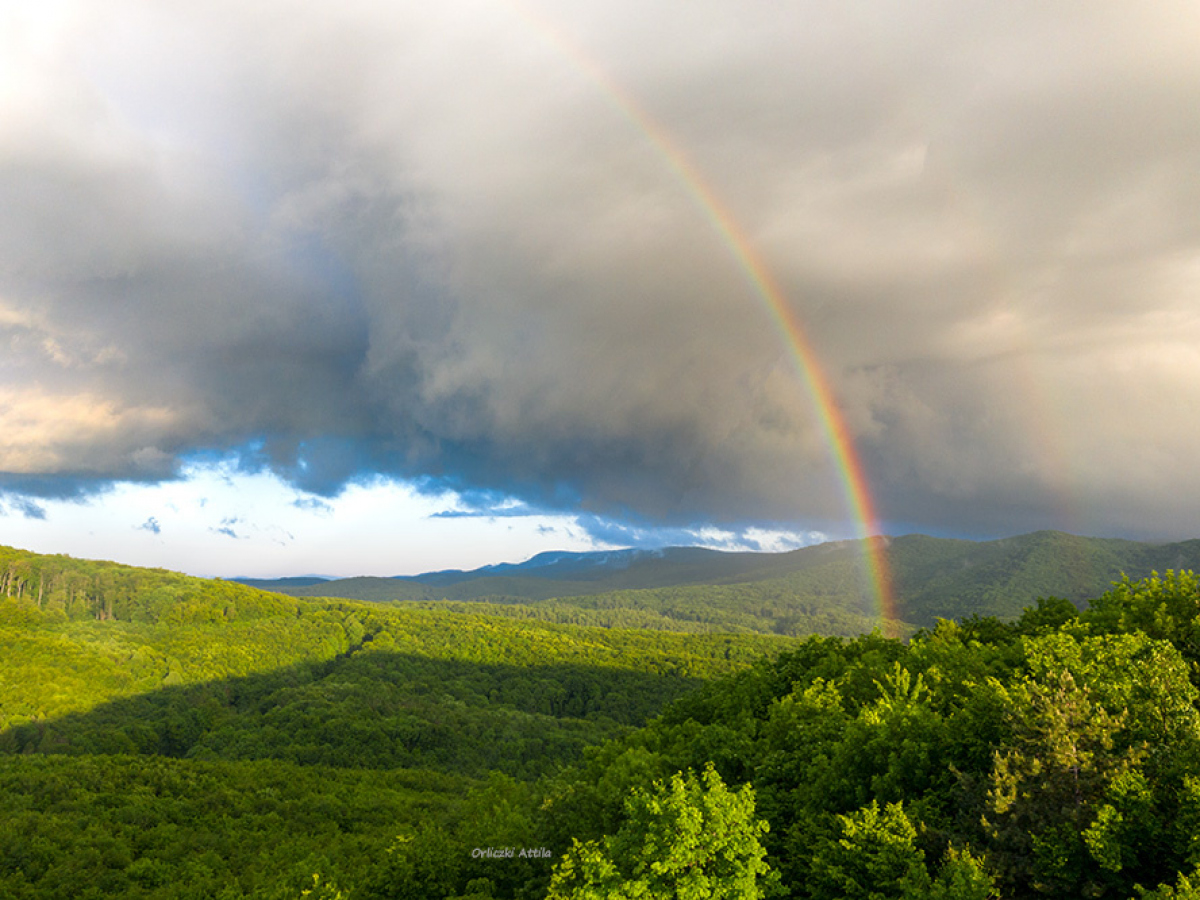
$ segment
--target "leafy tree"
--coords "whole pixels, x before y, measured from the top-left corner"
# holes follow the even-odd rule
[[[1099,890],[1091,850],[1099,852],[1102,864],[1119,869],[1119,852],[1112,845],[1113,830],[1095,822],[1102,803],[1116,781],[1130,778],[1146,753],[1141,746],[1117,746],[1128,715],[1108,712],[1094,693],[1065,667],[1053,672],[1028,676],[1003,692],[1015,742],[1007,751],[995,750],[984,821],[1002,877],[1009,886],[1065,895],[1074,892],[1091,893]]]
[[[731,793],[711,764],[700,777],[677,772],[668,783],[656,782],[651,790],[638,790],[626,801],[626,820],[616,835],[584,844],[576,841],[554,870],[549,900],[760,900],[775,882],[759,840],[768,830],[767,822],[755,819],[753,791],[748,786]]]
[[[1079,612],[1075,605],[1066,599],[1054,597],[1039,597],[1036,602],[1036,606],[1027,608],[1016,622],[1015,629],[1018,633],[1025,635],[1034,635],[1056,631],[1066,624],[1078,618]]]
[[[1138,895],[1138,900],[1200,900],[1200,873],[1193,872],[1191,877],[1183,874],[1179,875],[1177,886],[1173,886],[1165,884],[1155,890],[1149,891],[1139,888]]]
[[[969,849],[958,850],[952,844],[948,849],[938,877],[927,894],[928,900],[992,900],[998,896],[995,891],[994,880],[986,870],[982,860],[972,855]]]
[[[1113,632],[1141,631],[1151,637],[1167,639],[1188,659],[1194,662],[1200,661],[1200,579],[1191,571],[1177,572],[1169,570],[1164,574],[1153,573],[1151,577],[1135,582],[1126,577],[1114,584],[1113,589],[1093,601],[1083,619],[1098,630]]]
[[[927,896],[932,882],[924,865],[924,854],[916,845],[917,831],[899,803],[891,803],[881,808],[873,799],[867,806],[849,815],[838,816],[840,836],[819,848],[813,862],[813,897],[817,900],[880,900]]]
[[[388,850],[384,865],[374,873],[365,891],[368,897],[387,897],[396,900],[439,900],[453,895],[466,859],[462,844],[441,827],[425,825],[410,833],[399,836]]]

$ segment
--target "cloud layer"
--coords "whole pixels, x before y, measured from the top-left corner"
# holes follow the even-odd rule
[[[544,8],[505,2],[423,4],[113,3],[20,3],[0,15],[0,482],[19,496],[64,496],[115,481],[169,479],[196,453],[236,453],[319,495],[375,473],[515,497],[530,505],[662,524],[776,522],[824,528],[847,515],[828,441],[782,335],[694,192],[630,114],[631,97],[689,159],[771,268],[818,354],[865,461],[882,516],[896,528],[984,534],[1051,526],[1136,536],[1193,534],[1200,473],[1190,459],[1200,439],[1200,65],[1195,4],[874,4],[869,17],[842,3],[577,2]]]

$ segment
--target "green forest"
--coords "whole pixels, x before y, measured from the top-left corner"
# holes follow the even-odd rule
[[[623,567],[593,569],[588,577],[521,574],[497,575],[486,570],[402,578],[360,577],[323,581],[311,579],[246,582],[297,597],[335,597],[386,602],[394,600],[444,605],[460,611],[481,611],[546,621],[698,632],[756,632],[799,636],[814,634],[854,636],[878,625],[875,591],[863,568],[862,541],[844,541],[810,546],[784,553],[725,552],[695,548],[671,548],[659,555],[647,554]],[[1200,539],[1173,543],[1149,543],[1044,531],[984,542],[914,535],[876,539],[886,560],[900,617],[918,627],[934,627],[939,619],[974,614],[1013,619],[1040,597],[1055,596],[1080,604],[1105,592],[1120,577],[1145,578],[1156,572],[1200,569]]]
[[[480,900],[807,899],[1200,898],[1200,584],[1190,571],[1119,580],[1081,604],[1046,593],[1017,616],[980,615],[966,599],[955,616],[907,626],[901,641],[832,618],[808,635],[639,626],[615,600],[603,625],[475,601],[386,603],[287,596],[229,582],[0,548],[0,896],[7,898],[214,898]],[[724,594],[715,584],[704,607],[717,609]]]

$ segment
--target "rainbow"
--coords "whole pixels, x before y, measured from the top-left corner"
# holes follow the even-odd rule
[[[796,314],[789,308],[785,295],[739,224],[698,170],[664,128],[585,51],[558,27],[519,0],[504,0],[517,16],[541,35],[601,89],[619,113],[641,131],[677,177],[725,243],[782,335],[817,413],[838,474],[845,500],[863,544],[864,564],[884,632],[891,635],[897,618],[890,569],[886,555],[887,540],[882,534],[863,465],[829,381]]]

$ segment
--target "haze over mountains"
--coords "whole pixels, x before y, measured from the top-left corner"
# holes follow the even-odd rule
[[[240,579],[243,583],[296,596],[384,600],[502,603],[549,610],[623,608],[653,610],[671,621],[694,621],[680,607],[757,608],[776,622],[753,630],[789,631],[782,612],[801,602],[810,613],[817,607],[869,618],[879,614],[863,569],[860,541],[839,541],[782,553],[726,552],[696,547],[540,554],[524,562],[499,564],[468,571],[451,570],[391,578],[361,577],[327,580],[300,578],[270,580]],[[1124,575],[1135,579],[1171,569],[1200,568],[1200,540],[1158,544],[1043,531],[997,540],[981,542],[910,535],[887,540],[886,555],[892,572],[897,616],[915,626],[930,626],[939,618],[959,618],[975,614],[1011,618],[1043,596],[1058,596],[1077,603],[1099,594]]]

